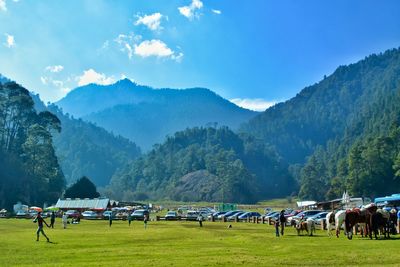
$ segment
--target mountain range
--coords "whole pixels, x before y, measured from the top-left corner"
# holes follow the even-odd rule
[[[37,111],[45,110],[57,115],[61,123],[61,134],[53,133],[54,144],[56,153],[68,182],[85,175],[92,177],[97,185],[106,186],[105,194],[127,200],[138,199],[171,199],[181,201],[195,200],[244,202],[249,203],[268,198],[297,195],[303,198],[319,200],[338,197],[346,190],[352,195],[372,197],[381,194],[388,194],[400,186],[400,49],[392,49],[383,53],[370,55],[356,63],[338,67],[334,72],[317,83],[303,89],[293,98],[259,113],[240,108],[207,89],[196,88],[183,90],[157,89],[138,85],[126,79],[107,86],[92,84],[75,89],[57,103],[47,107],[33,94]],[[142,155],[137,144],[147,151]],[[0,81],[8,81],[3,76]]]
[[[256,112],[241,108],[207,89],[202,88],[180,89],[155,89],[137,84],[128,79],[124,79],[110,85],[103,85],[91,84],[76,88],[55,104],[61,108],[64,112],[91,122],[112,132],[125,137],[139,145],[143,150],[148,151],[154,144],[164,142],[166,135],[172,135],[176,132],[191,127],[212,125],[227,126],[236,130],[240,125],[256,115]]]

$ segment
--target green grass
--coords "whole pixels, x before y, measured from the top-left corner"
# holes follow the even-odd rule
[[[288,228],[285,237],[275,238],[273,226],[249,223],[233,223],[233,228],[227,229],[227,223],[215,222],[205,222],[203,229],[195,222],[149,222],[146,231],[142,222],[135,221],[130,228],[126,221],[115,221],[110,229],[107,221],[83,221],[78,225],[68,225],[67,229],[61,229],[60,220],[56,221],[56,229],[44,229],[53,243],[47,243],[42,235],[39,242],[35,241],[36,225],[30,220],[0,219],[0,236],[1,266],[17,265],[22,266],[34,265],[47,266],[218,266],[268,266],[277,265],[292,266],[381,266],[385,265],[400,266],[400,239],[396,237],[390,240],[375,240],[363,239],[357,236],[350,240],[343,237],[327,237],[325,231],[318,230],[315,237],[297,236],[293,228]]]

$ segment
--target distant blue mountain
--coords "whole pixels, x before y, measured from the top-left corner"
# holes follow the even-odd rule
[[[259,113],[239,107],[211,91],[203,88],[196,88],[180,90],[176,89],[156,89],[136,84],[128,79],[124,79],[108,86],[92,84],[76,88],[65,97],[56,103],[63,111],[94,123],[110,131],[128,138],[145,150],[150,149],[154,144],[163,142],[166,136],[187,128],[197,126],[224,125],[236,130],[243,123],[254,117]]]

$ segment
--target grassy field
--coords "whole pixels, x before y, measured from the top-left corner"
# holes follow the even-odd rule
[[[214,222],[205,222],[201,229],[196,222],[149,222],[147,230],[143,226],[143,222],[134,221],[131,227],[124,221],[115,221],[110,229],[107,221],[83,221],[78,225],[68,225],[68,229],[62,229],[59,218],[54,229],[44,229],[53,243],[47,243],[44,236],[36,243],[36,225],[30,220],[0,219],[0,236],[1,266],[8,266],[12,265],[25,266],[39,265],[44,266],[186,266],[234,266],[238,265],[261,266],[283,265],[290,266],[400,266],[400,238],[396,237],[389,240],[375,240],[363,239],[357,236],[350,241],[343,236],[339,238],[326,236],[326,232],[318,230],[316,237],[298,236],[292,228],[288,228],[285,237],[275,238],[273,226],[249,223],[233,223],[231,229],[227,228],[228,223]]]

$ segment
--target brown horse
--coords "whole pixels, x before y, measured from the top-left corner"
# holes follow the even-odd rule
[[[361,228],[361,235],[364,236],[364,231],[366,236],[367,235],[366,231],[367,227],[366,228],[367,218],[367,212],[365,209],[359,210],[361,209],[353,209],[351,210],[347,210],[345,216],[344,223],[345,221],[345,227],[346,235],[351,241],[353,232],[353,227],[355,227],[363,225],[364,227]]]
[[[375,212],[376,214],[377,209],[376,205],[372,204],[370,204],[361,209],[356,208],[356,209],[346,211],[345,218],[345,227],[346,235],[348,239],[352,239],[352,228],[357,225],[365,225],[364,229],[361,230],[361,235],[367,237],[368,235],[371,239],[372,237],[371,217]]]

